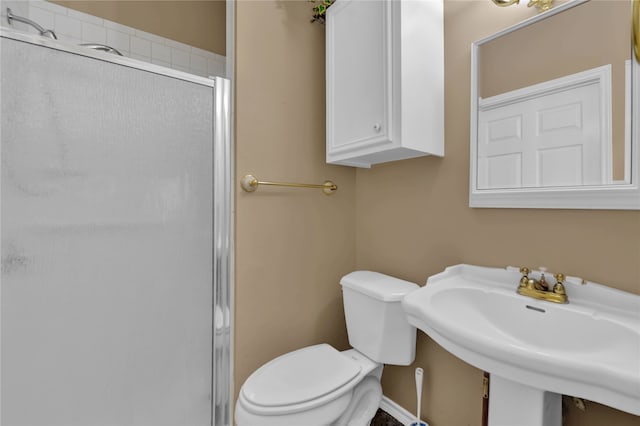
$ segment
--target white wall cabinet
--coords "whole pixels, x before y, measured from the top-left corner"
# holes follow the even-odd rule
[[[326,99],[327,163],[361,167],[369,167],[374,164],[428,155],[444,156],[444,61],[443,38],[443,0],[378,0],[372,1],[338,0],[327,10],[326,43]]]

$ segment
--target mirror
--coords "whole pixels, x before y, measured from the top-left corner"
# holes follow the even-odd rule
[[[472,45],[471,145],[470,207],[578,208],[640,209],[640,192],[638,184],[638,94],[640,65],[633,54],[631,15],[634,4],[631,0],[611,2],[573,0],[477,42]]]

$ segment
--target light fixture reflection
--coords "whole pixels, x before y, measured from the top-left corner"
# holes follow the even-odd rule
[[[543,12],[550,9],[552,6],[553,0],[530,0],[526,6],[531,7],[535,6],[539,12]],[[503,7],[510,6],[514,4],[519,4],[519,0],[491,0],[498,6]]]

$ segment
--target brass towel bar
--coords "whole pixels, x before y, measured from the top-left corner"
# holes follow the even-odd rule
[[[248,192],[253,192],[257,189],[259,185],[292,187],[305,188],[312,188],[321,189],[326,195],[330,195],[336,191],[337,191],[337,185],[328,180],[321,184],[310,184],[288,183],[278,182],[260,181],[252,175],[248,174],[243,177],[241,181],[241,187]]]

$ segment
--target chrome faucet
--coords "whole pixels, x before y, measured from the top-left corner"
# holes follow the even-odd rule
[[[556,282],[554,286],[550,289],[549,283],[546,280],[545,276],[546,268],[540,268],[541,274],[540,278],[538,280],[528,277],[531,271],[528,267],[523,267],[519,269],[523,275],[518,286],[517,293],[525,296],[557,303],[568,303],[568,299],[563,282],[565,279],[565,275],[560,273],[554,275]]]
[[[92,49],[102,51],[109,53],[112,53],[120,56],[124,56],[123,54],[116,49],[110,46],[102,44],[92,43],[83,43],[79,45],[85,47]]]
[[[35,22],[27,18],[19,16],[13,14],[10,8],[7,8],[7,20],[10,25],[13,20],[23,23],[27,24],[35,28],[42,36],[46,36],[51,38],[57,40],[57,36],[53,30],[47,29],[44,28]]]
[[[10,8],[7,8],[7,20],[10,25],[14,21],[15,21],[30,25],[34,28],[43,36],[49,37],[57,41],[56,33],[52,30],[43,28],[43,27],[34,21],[27,18],[15,15]],[[92,49],[98,50],[123,56],[121,52],[114,48],[103,44],[91,43],[84,43],[79,45]]]

